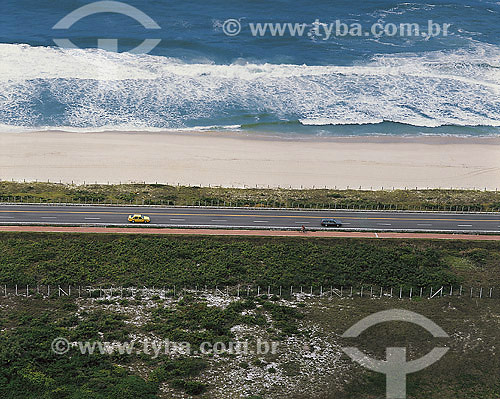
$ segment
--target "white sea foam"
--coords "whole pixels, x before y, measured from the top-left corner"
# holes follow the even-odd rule
[[[276,120],[299,120],[306,125],[351,124],[379,123],[385,121],[430,127],[445,125],[474,126],[500,126],[500,47],[475,43],[470,48],[417,54],[380,55],[362,64],[347,66],[325,66],[258,64],[241,63],[226,65],[184,63],[175,59],[157,56],[107,53],[101,50],[71,50],[0,43],[0,123],[4,125],[53,129],[59,127],[92,130],[139,130],[192,129],[185,126],[229,116],[235,121],[242,115],[265,113],[274,116]]]
[[[198,126],[179,128],[160,128],[137,124],[107,125],[96,127],[50,126],[34,126],[30,127],[24,126],[16,126],[5,124],[0,124],[0,133],[28,133],[54,131],[77,133],[111,132],[192,132],[215,131],[237,131],[241,129],[241,125],[224,125]]]
[[[23,44],[16,45],[10,44],[0,44],[1,61],[0,66],[0,82],[11,81],[22,81],[38,79],[96,79],[101,81],[112,80],[137,79],[153,79],[157,76],[144,68],[145,64],[140,62],[141,56],[134,55],[127,53],[112,53],[97,49],[76,50],[72,49],[64,49],[49,47],[35,47]]]
[[[371,118],[373,119],[366,118],[368,119],[355,118],[351,116],[348,118],[341,119],[327,118],[321,118],[299,119],[300,123],[307,126],[314,126],[337,125],[355,125],[378,124],[384,122],[384,119],[379,119]]]

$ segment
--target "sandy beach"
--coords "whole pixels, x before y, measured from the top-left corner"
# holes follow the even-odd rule
[[[63,132],[14,132],[0,134],[3,150],[0,160],[0,179],[4,180],[102,183],[137,182],[245,187],[312,187],[363,188],[368,189],[416,187],[421,188],[500,188],[500,138],[418,137],[385,137],[306,138],[284,139],[261,136],[251,136],[240,133],[148,133],[126,132],[75,133]]]

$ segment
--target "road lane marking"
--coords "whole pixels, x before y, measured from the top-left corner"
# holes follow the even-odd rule
[[[214,219],[210,221],[214,222],[225,222],[228,220],[220,219]]]
[[[418,226],[432,226],[432,224],[419,224],[417,223]]]
[[[252,222],[257,223],[268,223],[268,221],[266,220],[255,220]]]
[[[44,217],[43,216],[40,218],[47,219],[55,219],[58,217],[52,217],[48,216]]]
[[[96,217],[86,217],[85,220],[99,220],[102,218]]]
[[[456,225],[459,227],[472,227],[472,225]]]
[[[169,220],[174,221],[185,221],[185,219],[174,219],[172,218]]]
[[[252,217],[281,218],[297,218],[320,219],[324,219],[326,216],[284,215],[277,215],[241,214],[218,214],[186,213],[159,213],[151,212],[151,215],[158,216],[207,216],[238,217]],[[480,220],[474,219],[458,219],[436,218],[406,218],[384,217],[354,217],[344,216],[343,219],[356,220],[385,220],[408,221],[434,221],[457,222],[500,222],[500,219],[484,219]],[[28,210],[24,211],[8,210],[0,210],[0,213],[47,213],[70,214],[101,214],[124,215],[128,215],[131,213],[102,211],[64,211],[60,210],[56,211],[39,210]]]
[[[0,216],[0,218],[5,219],[12,219],[15,217],[7,216]]]
[[[297,224],[308,224],[311,222],[294,222]]]
[[[391,224],[389,223],[377,223],[377,225],[387,226],[391,226]]]

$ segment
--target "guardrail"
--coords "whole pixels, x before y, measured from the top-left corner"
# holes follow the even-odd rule
[[[441,205],[425,206],[422,205],[405,207],[395,204],[379,205],[371,207],[359,204],[344,204],[337,202],[322,203],[305,205],[301,203],[291,202],[276,202],[264,201],[250,203],[246,201],[193,201],[189,203],[181,203],[174,201],[155,201],[151,200],[133,201],[102,202],[98,200],[86,199],[82,201],[66,202],[50,202],[40,199],[36,202],[35,197],[0,196],[0,205],[30,205],[75,206],[108,206],[131,207],[150,207],[209,208],[244,209],[295,210],[320,211],[324,210],[335,211],[344,211],[379,212],[383,211],[398,212],[429,212],[470,213],[484,213],[491,214],[500,213],[500,207],[489,210],[485,210],[478,206]]]

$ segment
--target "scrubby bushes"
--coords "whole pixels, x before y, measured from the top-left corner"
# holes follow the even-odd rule
[[[458,284],[460,280],[446,260],[447,256],[463,254],[481,268],[496,267],[500,252],[498,244],[483,242],[451,242],[423,240],[415,240],[319,239],[220,237],[171,237],[162,236],[20,233],[1,233],[0,238],[0,284],[51,284],[135,286],[177,287],[234,286],[241,284],[284,286],[343,286],[369,284],[388,287],[402,285],[421,286]]]
[[[186,342],[197,347],[204,342],[229,342],[234,336],[231,331],[232,327],[239,324],[265,326],[268,322],[263,312],[269,312],[275,327],[281,330],[283,335],[289,335],[298,333],[295,322],[303,316],[296,309],[286,306],[277,304],[257,298],[258,306],[253,300],[237,301],[232,303],[225,308],[210,306],[203,302],[195,301],[179,302],[175,308],[167,308],[160,306],[152,311],[151,321],[146,327],[147,331],[151,331],[173,342]],[[255,309],[252,315],[242,313],[249,309]]]
[[[73,349],[65,355],[59,355],[52,352],[49,346],[55,337],[70,336],[70,330],[57,325],[53,317],[46,313],[39,316],[31,312],[23,315],[17,314],[13,320],[9,330],[0,333],[0,397],[5,399],[76,398],[111,399],[133,399],[137,398],[152,399],[157,397],[158,385],[131,374],[125,369],[114,364],[109,356],[96,353],[92,356],[84,355]]]
[[[500,210],[500,193],[495,191],[430,189],[426,190],[346,190],[324,189],[282,189],[199,187],[172,186],[160,184],[128,184],[116,185],[94,184],[81,186],[50,183],[21,183],[4,181],[0,183],[0,200],[22,202],[69,202],[92,203],[155,204],[239,206],[243,207],[248,206],[265,207],[282,206],[306,208],[326,207],[366,209],[398,209],[496,211]]]

